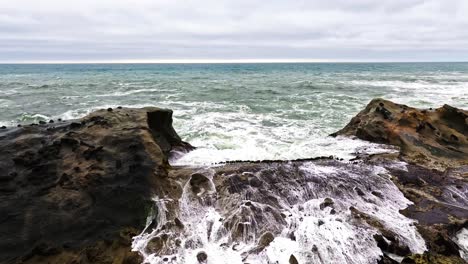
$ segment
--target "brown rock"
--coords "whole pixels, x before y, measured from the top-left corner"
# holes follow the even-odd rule
[[[166,182],[169,152],[174,148],[182,148],[191,149],[190,145],[180,140],[172,127],[172,111],[158,108],[144,108],[142,109],[124,109],[116,111],[99,110],[80,120],[5,130],[0,132],[0,170],[2,186],[6,186],[3,182],[8,182],[8,191],[0,191],[0,233],[3,237],[0,241],[0,263],[9,263],[21,260],[24,263],[142,263],[137,253],[130,251],[132,236],[137,235],[143,229],[148,212],[153,208],[154,202],[150,199],[156,194],[163,196],[167,188]],[[130,229],[133,231],[122,237],[123,232]]]
[[[208,256],[204,251],[200,251],[202,252],[197,253],[197,259],[199,263],[206,263],[208,258]]]
[[[299,264],[299,263],[294,255],[291,255],[289,259],[289,264]]]
[[[361,139],[373,142],[395,145],[400,147],[400,156],[406,161],[432,168],[443,170],[449,167],[457,167],[468,164],[468,115],[468,111],[445,105],[433,111],[422,110],[394,103],[383,99],[374,99],[340,131],[332,134],[332,136],[342,135],[349,136],[355,136]]]

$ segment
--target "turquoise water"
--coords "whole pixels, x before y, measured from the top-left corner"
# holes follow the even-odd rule
[[[347,155],[367,146],[363,142],[340,139],[336,140],[325,137],[343,126],[373,98],[380,97],[418,107],[438,107],[445,103],[468,109],[468,63],[329,63],[305,64],[96,64],[52,65],[0,65],[0,125],[13,125],[57,118],[69,119],[80,117],[95,109],[120,106],[138,107],[150,105],[174,109],[175,128],[184,139],[199,147],[197,151],[183,157],[179,163],[202,163],[236,159],[279,159],[302,158],[320,155]]]

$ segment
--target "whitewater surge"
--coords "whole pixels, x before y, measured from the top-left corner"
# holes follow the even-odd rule
[[[181,174],[175,173],[183,191],[180,197],[167,197],[156,202],[157,212],[152,224],[153,228],[134,238],[133,249],[140,252],[145,258],[145,263],[157,264],[161,263],[217,263],[234,264],[238,263],[289,264],[293,257],[299,263],[375,263],[384,254],[377,244],[375,236],[393,234],[394,243],[415,253],[422,253],[426,248],[425,243],[414,226],[414,222],[398,212],[411,204],[391,181],[387,172],[383,167],[328,160],[328,161],[294,162],[262,165],[260,169],[247,165],[233,165],[227,168],[219,167],[206,168],[200,167],[197,172],[186,176],[185,180],[180,180]],[[395,164],[395,168],[405,169],[401,164]]]
[[[417,107],[436,107],[447,104],[464,108],[468,107],[468,63],[432,63],[380,64],[364,63],[360,64],[222,64],[186,65],[70,65],[31,67],[19,65],[0,66],[0,126],[25,125],[42,121],[80,118],[95,110],[118,106],[129,107],[156,106],[174,110],[174,127],[184,140],[196,146],[197,150],[177,160],[174,164],[200,165],[232,160],[284,160],[334,155],[343,158],[351,158],[355,149],[379,149],[379,146],[346,139],[331,139],[326,136],[340,129],[373,98],[382,97]]]
[[[385,168],[351,160],[362,155],[398,151],[390,147],[349,138],[327,136],[342,127],[373,98],[382,97],[417,107],[437,107],[446,104],[468,109],[468,63],[390,64],[251,64],[211,65],[72,65],[32,67],[17,65],[0,68],[0,127],[80,118],[98,109],[154,106],[173,109],[174,127],[183,140],[198,148],[188,153],[174,153],[169,163],[173,166],[167,179],[173,188],[154,198],[154,210],[149,214],[146,229],[134,239],[132,247],[143,255],[146,263],[199,264],[245,263],[258,264],[325,263],[374,263],[385,254],[396,259],[401,257],[382,251],[376,241],[390,242],[405,251],[421,253],[427,248],[413,221],[399,212],[411,204],[396,187]],[[468,258],[468,230],[463,228],[453,238],[464,258]],[[466,203],[465,189],[448,186],[447,199],[460,206]],[[333,156],[342,160],[286,161],[320,156]],[[280,162],[219,164],[238,160],[284,160]],[[395,163],[392,169],[405,170],[405,164]]]

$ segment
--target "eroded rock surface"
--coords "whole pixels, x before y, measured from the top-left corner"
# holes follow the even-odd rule
[[[400,146],[399,158],[387,155],[365,156],[348,161],[327,157],[288,161],[233,162],[208,166],[171,167],[167,161],[171,153],[188,151],[194,147],[182,141],[172,127],[172,111],[157,108],[100,110],[80,120],[2,129],[0,135],[0,263],[140,263],[145,260],[151,263],[301,263],[397,263],[399,259],[406,263],[464,263],[463,257],[468,251],[460,242],[468,232],[468,184],[466,111],[447,106],[434,110],[419,110],[376,98],[337,135],[357,136],[362,139]],[[400,159],[412,164],[401,163]]]
[[[428,253],[407,256],[402,263],[465,263],[466,259],[460,259],[460,252],[464,251],[453,241],[457,233],[468,225],[468,111],[445,105],[437,109],[418,109],[398,104],[382,99],[373,99],[366,108],[353,118],[346,127],[331,135],[357,136],[355,137],[373,142],[395,145],[400,148],[399,158],[409,163],[406,170],[397,170],[389,169],[392,175],[392,179],[405,196],[414,203],[403,210],[402,214],[418,221],[416,225],[428,248]],[[394,157],[390,155],[377,155],[367,160],[381,164]]]
[[[436,109],[418,109],[398,104],[382,99],[374,99],[341,130],[331,135],[355,136],[361,139],[373,142],[395,145],[400,147],[401,158],[411,163],[441,170],[450,167],[457,167],[468,164],[468,111],[445,105]]]
[[[34,125],[0,130],[0,263],[140,263],[142,260],[138,253],[130,251],[132,237],[140,233],[146,223],[146,219],[154,204],[151,199],[155,194],[164,193],[164,180],[168,172],[167,155],[172,148],[189,148],[188,144],[181,141],[172,127],[172,111],[158,108],[138,109],[112,109],[97,111],[80,120]]]
[[[253,163],[240,162],[208,167],[173,167],[167,178],[175,187],[173,192],[156,201],[159,214],[155,215],[155,225],[136,238],[135,246],[150,263],[193,263],[198,257],[198,252],[203,251],[213,263],[376,263],[392,254],[404,257],[410,254],[422,253],[427,249],[423,238],[418,232],[415,222],[399,212],[410,204],[392,181],[388,169],[361,161],[347,162],[329,158],[323,158],[306,161],[272,162]],[[391,167],[397,172],[403,168]],[[158,241],[157,248],[153,241]]]

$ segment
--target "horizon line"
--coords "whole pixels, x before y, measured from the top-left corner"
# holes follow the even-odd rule
[[[34,60],[12,61],[0,61],[0,64],[215,64],[256,63],[459,63],[468,62],[468,61],[453,61],[431,60],[346,60],[324,59],[153,59],[144,60],[134,59],[130,59],[128,60]]]

